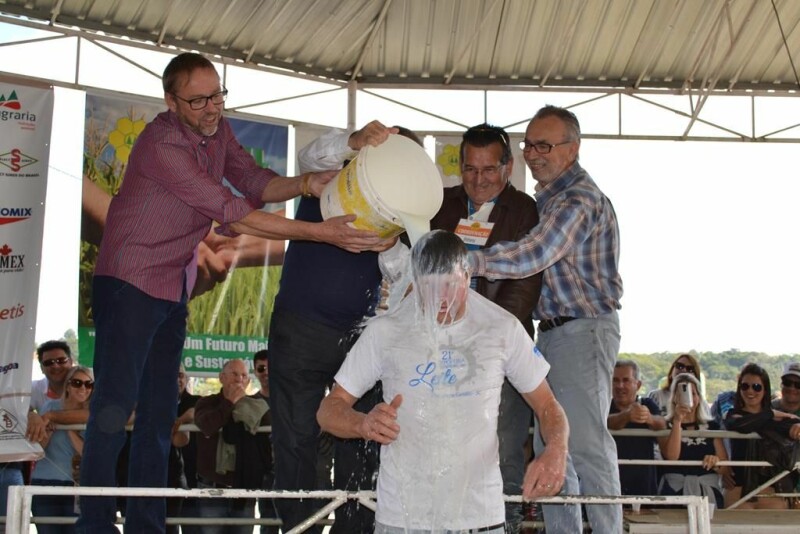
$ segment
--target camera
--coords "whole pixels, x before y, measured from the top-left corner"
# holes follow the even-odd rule
[[[687,382],[682,382],[678,384],[676,392],[677,398],[677,404],[685,406],[689,408],[693,407],[693,394],[691,384]]]

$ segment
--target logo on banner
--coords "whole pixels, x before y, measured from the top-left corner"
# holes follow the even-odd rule
[[[9,95],[0,94],[0,121],[5,122],[10,120],[18,122],[22,129],[27,130],[34,130],[37,118],[35,114],[28,111],[21,111],[22,105],[14,89]]]
[[[9,308],[0,308],[0,321],[17,319],[23,316],[25,311],[25,306],[19,302],[18,304]]]
[[[13,250],[6,243],[0,249],[0,273],[17,272],[22,272],[24,269],[24,260],[25,256],[20,254],[12,254]]]
[[[24,153],[19,148],[15,148],[10,151],[2,154],[0,154],[0,164],[10,169],[14,172],[18,172],[23,168],[36,163],[38,160]]]
[[[25,220],[32,216],[32,208],[28,207],[27,208],[19,207],[10,207],[0,206],[0,225],[13,223]]]
[[[5,95],[0,95],[0,107],[8,108],[15,110],[21,110],[21,104],[14,90],[13,89],[7,99]]]
[[[12,413],[4,408],[0,408],[0,434],[11,433],[19,433],[15,432],[19,424],[17,417]]]

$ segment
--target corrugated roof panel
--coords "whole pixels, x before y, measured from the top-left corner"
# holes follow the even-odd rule
[[[530,84],[547,86],[648,87],[681,87],[688,81],[697,86],[718,80],[717,89],[775,88],[783,91],[798,90],[796,76],[781,38],[773,3],[765,0],[175,0],[0,0],[0,12],[96,31],[216,54],[230,59],[280,67],[347,80],[357,66],[359,79],[371,83]],[[800,2],[793,0],[774,1],[793,55],[800,58]]]

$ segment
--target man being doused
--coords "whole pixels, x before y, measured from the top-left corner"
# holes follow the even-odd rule
[[[515,317],[468,288],[470,279],[466,247],[456,235],[438,229],[423,236],[411,250],[411,264],[415,289],[389,313],[370,320],[337,374],[332,392],[324,399],[317,415],[321,428],[340,437],[370,439],[382,444],[375,532],[389,534],[411,531],[468,530],[496,533],[504,532],[503,486],[498,465],[497,421],[501,389],[506,376],[536,413],[547,447],[528,467],[523,484],[523,497],[532,498],[557,494],[564,483],[568,423],[545,380],[549,367]],[[384,401],[366,415],[351,409],[356,400],[378,380],[383,382]]]

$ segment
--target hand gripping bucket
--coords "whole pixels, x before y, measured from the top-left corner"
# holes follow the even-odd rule
[[[358,217],[351,225],[356,228],[375,231],[383,238],[393,237],[402,233],[409,220],[428,222],[437,212],[441,206],[443,195],[443,185],[437,169],[422,147],[405,137],[393,134],[383,143],[377,147],[365,146],[358,154],[325,188],[320,198],[321,213],[324,219],[345,214],[354,214]]]

